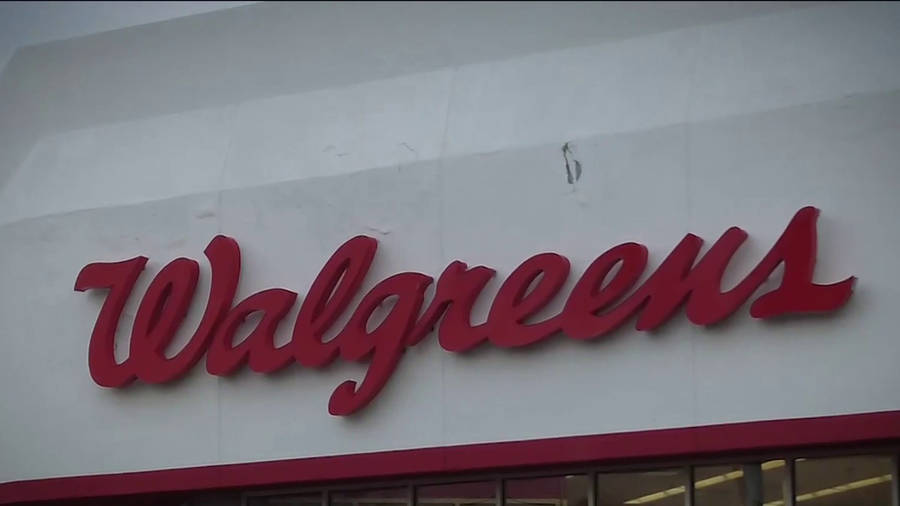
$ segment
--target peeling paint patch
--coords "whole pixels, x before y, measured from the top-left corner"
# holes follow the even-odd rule
[[[385,228],[367,225],[365,228],[368,231],[377,233],[383,235],[388,235],[392,232],[389,228]]]
[[[187,242],[186,238],[181,238],[167,243],[166,246],[167,249],[175,249],[183,247]]]

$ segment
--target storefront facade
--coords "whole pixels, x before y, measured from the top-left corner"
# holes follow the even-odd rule
[[[567,506],[635,505],[898,506],[897,454],[900,449],[900,343],[896,336],[900,191],[900,8],[892,4],[261,4],[23,49],[6,68],[1,81],[0,314],[4,351],[0,360],[0,502],[60,501],[69,504],[321,504],[334,506],[516,504]]]

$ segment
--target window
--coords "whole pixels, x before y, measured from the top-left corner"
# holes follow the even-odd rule
[[[327,497],[328,506],[785,506],[793,502],[795,506],[897,506],[896,454],[886,453],[878,455],[853,455],[826,457],[743,459],[722,463],[665,465],[643,468],[638,464],[630,464],[636,470],[620,471],[613,469],[582,469],[550,475],[531,477],[513,474],[465,477],[445,482],[438,478],[418,478],[396,481],[384,486],[358,489],[342,486],[293,492],[285,491],[245,492],[243,496],[243,506],[322,506]],[[195,501],[188,504],[199,505],[204,503]],[[414,496],[416,505],[409,504]]]
[[[871,456],[855,456],[850,457],[815,459],[798,459],[796,466],[796,501],[798,506],[891,506],[892,502],[891,484],[893,480],[891,459],[887,457]]]
[[[590,481],[587,475],[566,475],[553,477],[507,480],[505,494],[506,499],[505,506],[588,506],[588,498],[590,486]]]
[[[783,490],[786,461],[782,459],[728,465],[696,467],[694,476],[695,506],[759,506],[766,505],[770,506],[783,505]]]
[[[409,488],[403,487],[367,490],[339,491],[335,492],[331,497],[330,506],[408,506],[410,497]]]
[[[455,483],[422,486],[417,488],[417,506],[466,506],[487,505],[492,506],[496,504],[496,496],[497,484],[491,481]]]
[[[246,504],[248,506],[322,506],[322,493],[315,493],[313,494],[280,494],[264,496],[248,497]]]
[[[684,498],[686,478],[687,474],[684,469],[675,468],[625,473],[601,473],[597,475],[597,506],[684,506]]]

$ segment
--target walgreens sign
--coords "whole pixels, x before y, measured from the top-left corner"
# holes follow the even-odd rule
[[[558,294],[570,274],[570,261],[558,253],[540,253],[524,261],[504,280],[483,323],[471,323],[472,308],[496,270],[483,266],[470,267],[459,260],[448,264],[437,280],[432,300],[425,301],[425,290],[436,281],[430,275],[414,272],[401,272],[376,283],[353,310],[348,323],[330,341],[323,338],[348,308],[362,286],[377,251],[377,240],[366,236],[353,237],[338,248],[321,269],[303,300],[288,345],[275,346],[274,330],[296,302],[298,293],[282,288],[266,289],[234,303],[241,269],[240,247],[234,239],[221,235],[212,239],[204,252],[211,266],[211,286],[202,319],[187,344],[171,359],[164,354],[193,302],[200,269],[198,261],[177,257],[156,274],[140,302],[131,331],[129,355],[122,363],[115,360],[115,337],[121,313],[148,259],[141,256],[118,262],[99,262],[86,265],[78,275],[74,290],[108,289],[89,343],[89,371],[97,385],[122,388],[137,379],[147,383],[166,383],[180,378],[204,358],[207,372],[224,377],[245,366],[259,373],[271,373],[293,364],[322,369],[338,359],[369,364],[362,382],[346,381],[335,388],[328,405],[332,415],[351,415],[371,402],[390,378],[405,351],[436,329],[441,347],[450,352],[464,352],[485,343],[504,348],[528,346],[560,333],[573,340],[599,339],[636,316],[636,330],[653,330],[667,321],[683,304],[687,318],[696,325],[712,325],[726,318],[742,305],[781,263],[784,267],[781,286],[755,299],[749,309],[753,318],[770,318],[787,314],[834,311],[846,303],[853,292],[854,277],[830,284],[813,284],[816,256],[816,207],[799,209],[775,244],[750,273],[731,290],[721,292],[722,275],[748,234],[736,226],[727,230],[698,261],[702,238],[688,233],[643,283],[633,289],[647,267],[647,247],[634,242],[620,244],[599,255],[580,276],[559,314],[538,322],[531,319]],[[234,345],[235,332],[254,313],[261,314],[258,323],[246,339]],[[370,331],[368,321],[389,297],[396,301],[383,321]]]

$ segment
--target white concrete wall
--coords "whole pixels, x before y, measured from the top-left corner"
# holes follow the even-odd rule
[[[719,423],[900,409],[896,310],[900,297],[898,198],[900,172],[900,6],[893,4],[740,5],[504,4],[349,4],[259,5],[22,50],[0,81],[0,358],[0,481],[12,480]],[[689,230],[713,242],[728,226],[739,225],[751,235],[727,273],[726,285],[736,283],[770,247],[795,211],[808,203],[820,207],[818,282],[859,276],[856,293],[846,308],[832,316],[771,322],[752,321],[745,307],[716,329],[695,328],[680,314],[654,335],[625,330],[591,344],[556,339],[535,349],[510,352],[486,347],[466,356],[443,352],[432,337],[408,352],[387,387],[369,408],[349,420],[327,415],[327,397],[342,380],[362,377],[365,365],[338,364],[321,372],[295,368],[271,377],[244,372],[224,380],[206,374],[202,366],[176,385],[109,390],[94,386],[87,371],[87,344],[102,298],[72,291],[75,276],[85,263],[147,255],[151,260],[136,292],[140,295],[160,266],[179,255],[198,259],[212,236],[222,232],[240,241],[245,264],[238,297],[275,286],[304,293],[327,256],[348,237],[362,233],[379,238],[379,252],[367,286],[396,271],[415,270],[436,275],[453,259],[495,267],[501,277],[534,252],[557,251],[573,260],[573,278],[600,252],[627,239],[647,243],[655,266]],[[569,141],[585,172],[574,185],[567,182],[560,146]],[[203,308],[196,304],[180,337],[186,339]],[[139,297],[132,297],[125,314],[133,316]]]
[[[7,1],[0,4],[0,73],[13,54],[19,47],[67,39],[107,31],[223,9],[248,5],[256,2],[175,1],[137,2],[132,1],[114,2],[103,1],[93,2],[71,2],[45,1],[39,2]]]

